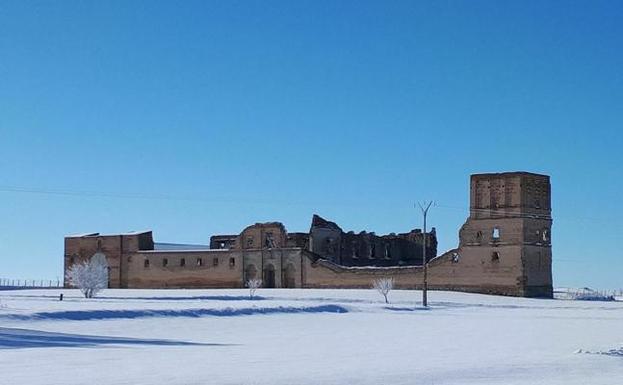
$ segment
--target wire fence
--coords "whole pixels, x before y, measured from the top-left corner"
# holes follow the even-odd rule
[[[0,278],[0,289],[15,288],[63,288],[63,281],[59,279],[22,279],[4,278]]]

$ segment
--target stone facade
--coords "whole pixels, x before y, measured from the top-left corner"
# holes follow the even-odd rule
[[[357,234],[351,231],[346,233],[336,224],[314,215],[309,235],[309,250],[322,258],[342,266],[389,266],[422,265],[423,261],[422,245],[425,237],[420,229],[412,229],[409,233],[393,234],[378,236],[374,233],[364,231]],[[427,250],[426,249],[427,261],[437,256],[437,242],[435,228],[426,236]]]
[[[417,229],[407,233],[377,236],[373,233],[345,233],[334,223],[314,215],[309,233],[288,233],[280,222],[260,223],[248,227],[237,235],[219,235],[211,237],[209,246],[164,244],[154,243],[151,231],[112,235],[86,234],[65,237],[65,271],[74,263],[88,259],[97,252],[104,253],[110,266],[109,287],[124,288],[175,288],[242,287],[249,278],[262,278],[265,287],[350,288],[369,287],[374,277],[393,276],[398,288],[419,288],[422,281],[421,252],[424,235]],[[459,232],[459,246],[435,258],[437,244],[434,230],[426,235],[429,288],[531,297],[552,297],[551,248],[551,194],[549,176],[522,172],[471,175],[470,192],[470,215]]]
[[[98,233],[93,233],[67,237],[65,239],[64,270],[66,274],[69,267],[75,263],[86,261],[97,252],[102,252],[106,257],[109,267],[109,287],[125,287],[127,280],[127,258],[135,253],[139,250],[150,250],[154,248],[154,244],[152,234],[149,230],[145,232],[133,232],[124,234],[108,235],[102,235]]]

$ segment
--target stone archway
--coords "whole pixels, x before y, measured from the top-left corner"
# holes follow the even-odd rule
[[[263,287],[266,288],[275,288],[276,283],[275,280],[275,269],[273,265],[269,264],[265,267],[264,272]]]
[[[257,277],[257,269],[255,265],[253,264],[251,264],[247,266],[245,270],[245,283],[250,280],[258,278]]]
[[[285,288],[295,288],[296,286],[295,278],[296,270],[293,264],[289,263],[283,272],[282,286]]]

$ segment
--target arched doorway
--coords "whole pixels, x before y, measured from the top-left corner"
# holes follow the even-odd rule
[[[257,269],[254,264],[249,264],[251,265],[248,265],[245,271],[245,285],[247,281],[257,278]]]
[[[294,264],[289,263],[283,272],[282,286],[285,288],[294,288],[295,286],[295,276],[296,270],[293,265]]]
[[[265,267],[264,272],[264,285],[262,285],[266,288],[275,288],[275,270],[274,265],[270,264]]]

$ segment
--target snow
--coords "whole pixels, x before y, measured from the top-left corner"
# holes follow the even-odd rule
[[[105,290],[95,299],[84,299],[78,290],[28,290],[0,291],[0,383],[29,385],[42,384],[358,384],[617,384],[623,376],[623,302],[611,302],[529,299],[434,291],[429,293],[429,310],[416,306],[422,295],[418,291],[394,290],[389,293],[389,304],[374,290],[259,289],[255,299],[250,300],[247,289],[233,290]],[[57,300],[62,291],[65,300]]]
[[[557,298],[561,299],[565,299],[587,301],[615,301],[617,297],[614,291],[609,292],[607,291],[599,291],[585,287],[585,288],[576,289],[568,288],[558,288],[554,294]]]

